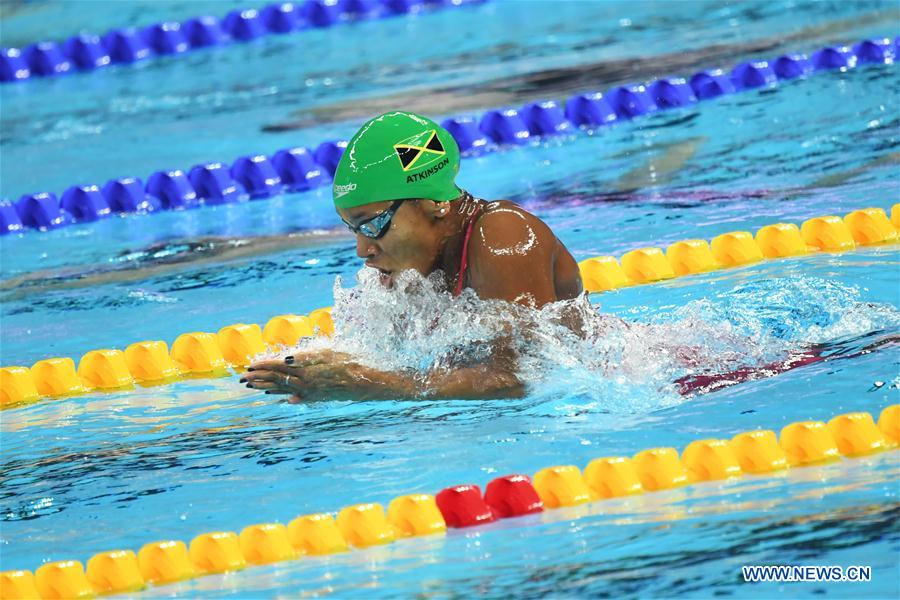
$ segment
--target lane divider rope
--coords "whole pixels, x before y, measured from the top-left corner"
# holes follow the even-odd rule
[[[208,15],[188,19],[183,22],[167,21],[151,25],[139,30],[131,27],[114,29],[101,36],[91,33],[81,33],[61,43],[50,41],[37,42],[22,48],[0,48],[0,82],[23,82],[32,78],[66,75],[76,71],[89,72],[116,64],[131,64],[156,57],[178,55],[193,50],[232,43],[247,42],[264,36],[285,34],[366,20],[419,13],[425,11],[486,1],[486,0],[308,0],[302,3],[277,2],[259,9],[234,9],[221,19]]]
[[[0,408],[32,402],[42,398],[60,398],[92,392],[121,392],[133,388],[136,384],[149,386],[168,384],[181,377],[212,378],[230,375],[230,369],[242,370],[256,356],[266,351],[292,347],[303,337],[315,335],[330,335],[333,331],[331,307],[314,310],[308,315],[279,315],[269,320],[264,329],[257,324],[235,324],[224,327],[216,333],[192,332],[179,335],[170,348],[164,340],[134,342],[124,349],[99,349],[89,351],[82,356],[76,369],[74,360],[67,357],[51,358],[38,361],[30,367],[13,366],[0,369]]]
[[[702,70],[689,78],[666,78],[645,84],[624,85],[606,91],[573,95],[562,106],[553,100],[530,103],[523,107],[489,110],[479,118],[466,116],[446,119],[441,124],[452,134],[464,156],[474,156],[504,148],[524,145],[535,139],[569,133],[582,129],[592,130],[659,111],[686,106],[733,92],[776,87],[780,81],[805,77],[821,71],[847,71],[861,64],[892,64],[900,52],[900,37],[864,40],[852,46],[825,47],[810,55],[788,54],[771,61],[760,60],[742,63],[726,72],[721,69]],[[154,172],[144,181],[133,176],[111,180],[101,187],[95,184],[70,186],[59,198],[52,192],[25,194],[14,203],[0,200],[0,235],[35,230],[47,230],[83,222],[91,222],[119,213],[152,213],[160,210],[187,209],[276,196],[286,191],[306,191],[330,183],[347,142],[342,140],[327,140],[314,149],[299,147],[280,150],[271,156],[259,154],[239,157],[230,165],[216,161],[200,163],[187,170],[176,169]]]
[[[219,377],[229,374],[229,368],[241,370],[266,349],[275,350],[292,347],[304,336],[333,334],[331,308],[321,308],[306,316],[289,314],[273,317],[264,325],[239,323],[224,327],[216,333],[194,332],[179,335],[170,349],[164,341],[144,341],[131,344],[123,350],[111,349],[90,350],[82,356],[77,366],[72,358],[51,358],[38,361],[30,367],[14,366],[0,368],[0,408],[13,407],[46,398],[57,398],[92,392],[120,392],[136,385],[157,385],[171,382],[181,376],[200,377]],[[745,266],[766,259],[779,259],[819,252],[842,252],[865,246],[897,243],[900,238],[900,206],[893,204],[890,221],[882,208],[867,208],[851,212],[842,219],[836,216],[815,217],[804,222],[800,228],[790,222],[763,226],[754,235],[746,231],[735,231],[716,236],[711,244],[699,239],[683,240],[670,245],[665,251],[655,247],[642,248],[625,253],[618,259],[613,256],[599,256],[580,261],[579,266],[585,290],[591,293],[613,290],[632,285],[645,284],[719,269]]]
[[[720,269],[748,265],[767,259],[776,259],[822,252],[843,252],[862,246],[897,243],[900,236],[900,204],[893,204],[890,219],[881,208],[868,208],[854,211],[841,218],[837,216],[825,216],[808,219],[798,228],[794,223],[778,223],[761,227],[755,235],[747,231],[735,231],[718,235],[709,242],[701,239],[692,239],[675,242],[663,250],[657,247],[644,247],[627,252],[618,259],[613,256],[599,256],[580,261],[579,266],[585,289],[590,292],[600,292]]]
[[[136,553],[129,548],[97,553],[87,561],[87,570],[78,559],[41,564],[35,571],[21,570],[0,572],[0,597],[5,599],[34,598],[77,598],[102,594],[139,592],[149,585],[163,585],[206,575],[240,570],[248,567],[387,544],[408,537],[446,534],[446,528],[464,528],[563,507],[672,489],[700,482],[730,480],[748,475],[760,476],[797,467],[824,464],[898,448],[900,444],[900,403],[884,408],[876,423],[869,412],[842,413],[826,422],[812,420],[790,423],[777,436],[773,430],[744,431],[728,439],[699,439],[688,444],[681,453],[671,447],[645,449],[630,457],[616,456],[592,459],[583,471],[573,464],[542,468],[532,476],[517,474],[495,478],[486,485],[484,496],[477,485],[467,484],[448,487],[433,495],[418,493],[399,496],[390,501],[386,514],[380,503],[361,503],[342,508],[337,512],[297,516],[286,525],[279,523],[253,524],[237,532],[218,531],[199,534],[190,541],[166,540],[147,543]]]

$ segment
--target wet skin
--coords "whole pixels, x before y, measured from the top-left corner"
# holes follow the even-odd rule
[[[582,293],[582,283],[577,263],[565,247],[541,220],[509,201],[485,202],[464,195],[451,203],[417,199],[404,202],[396,212],[386,233],[377,240],[356,233],[356,249],[365,266],[379,270],[383,285],[392,286],[396,275],[410,268],[425,276],[440,270],[445,275],[448,289],[455,289],[458,282],[466,230],[471,215],[476,214],[467,247],[467,265],[463,287],[471,288],[481,299],[502,300],[534,308],[560,300],[573,299]],[[424,378],[396,372],[385,372],[356,364],[349,355],[328,351],[298,353],[283,360],[262,361],[251,366],[242,382],[268,393],[290,395],[292,401],[327,399],[432,398],[495,398],[521,396],[525,390],[515,375],[515,356],[500,342],[496,347],[492,361],[475,366],[431,372]],[[344,220],[355,226],[389,208],[392,202],[380,202],[338,211]]]

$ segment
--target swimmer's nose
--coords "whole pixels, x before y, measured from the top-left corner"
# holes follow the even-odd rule
[[[360,258],[367,259],[376,256],[377,252],[377,247],[374,240],[360,234],[357,234],[357,256]]]

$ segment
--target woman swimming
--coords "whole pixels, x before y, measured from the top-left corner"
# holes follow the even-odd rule
[[[552,302],[574,299],[583,293],[578,263],[543,221],[509,201],[483,201],[456,187],[455,180],[459,167],[459,150],[450,133],[429,119],[411,113],[389,112],[367,122],[351,140],[335,172],[333,191],[335,207],[342,220],[356,236],[357,255],[379,273],[382,284],[390,288],[401,271],[412,270],[424,276],[442,272],[447,288],[458,295],[468,287],[482,300],[499,300],[535,309]],[[515,355],[501,339],[496,341],[489,362],[437,370],[424,379],[392,371],[382,371],[358,364],[345,354],[325,351],[299,353],[281,360],[259,362],[250,367],[245,379],[249,387],[292,396],[298,400],[322,397],[379,398],[421,397],[446,398],[480,398],[520,396],[524,388],[515,373]]]

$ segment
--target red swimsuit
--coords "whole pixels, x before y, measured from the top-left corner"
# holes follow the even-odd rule
[[[469,218],[466,224],[466,231],[463,244],[461,260],[456,289],[454,295],[459,296],[464,286],[467,267],[467,256],[468,246],[472,230],[478,218],[483,214],[484,210],[483,205],[479,204],[477,208]]]

